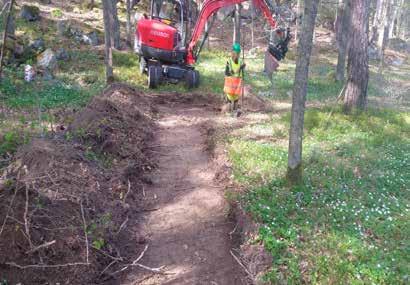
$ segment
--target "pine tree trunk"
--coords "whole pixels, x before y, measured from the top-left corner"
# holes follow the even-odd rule
[[[296,20],[295,37],[295,41],[297,42],[299,38],[300,29],[301,25],[302,15],[302,0],[297,0],[297,11]]]
[[[111,0],[102,0],[103,6],[104,29],[105,33],[105,54],[106,76],[106,80],[108,84],[112,83],[114,81],[113,70],[113,58],[112,53],[113,39],[111,36],[111,30],[112,26],[111,22],[113,19],[111,12],[112,11],[111,6],[112,8]]]
[[[120,41],[120,26],[117,11],[117,6],[118,0],[111,0],[107,3],[108,7],[107,8],[109,15],[112,19],[110,22],[110,36],[112,40],[114,49],[119,49],[121,48]]]
[[[345,67],[346,57],[348,42],[348,36],[350,24],[350,0],[339,0],[338,15],[338,19],[336,22],[336,42],[338,50],[338,57],[336,71],[336,81],[345,81]]]
[[[234,23],[234,28],[233,43],[239,43],[240,45],[241,35],[241,30],[240,32],[241,25],[241,6],[240,4],[236,4],[235,6]]]
[[[10,36],[9,31],[10,33],[9,25],[13,25],[14,23],[12,15],[13,11],[14,0],[11,0],[7,9],[7,13],[5,17],[4,26],[3,36],[1,49],[0,58],[0,80],[2,76],[3,65],[5,53],[6,50],[8,37]],[[14,37],[14,26],[12,30]],[[5,1],[2,2],[5,3]]]
[[[305,105],[307,92],[308,78],[310,58],[313,44],[312,43],[315,24],[319,0],[304,0],[304,15],[298,43],[296,67],[293,93],[292,104],[290,133],[289,142],[288,161],[287,180],[292,185],[298,184],[302,182],[302,143]]]
[[[345,112],[349,112],[356,108],[362,110],[367,106],[367,91],[369,74],[368,57],[368,31],[369,9],[370,0],[351,0],[351,28],[349,37],[351,40],[349,44],[348,59],[348,76],[345,90],[344,103],[344,108]]]
[[[128,47],[132,48],[132,34],[131,17],[131,13],[132,9],[131,4],[132,6],[131,0],[126,0],[127,18],[126,26],[127,42]]]
[[[14,39],[15,33],[15,19],[13,9],[12,9],[11,13],[8,19],[7,28],[7,33],[8,37],[10,37]],[[9,0],[8,0],[2,0],[0,1],[1,5],[1,8],[5,7],[3,6],[10,2]]]

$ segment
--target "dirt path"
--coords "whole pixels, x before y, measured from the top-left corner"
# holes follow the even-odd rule
[[[243,274],[239,266],[231,256],[230,250],[233,246],[229,234],[234,226],[228,219],[228,206],[223,195],[223,188],[215,184],[214,180],[215,172],[212,167],[206,147],[206,126],[215,115],[211,110],[207,110],[202,106],[195,107],[191,104],[177,104],[173,106],[160,106],[159,110],[162,117],[159,121],[159,129],[154,144],[154,150],[157,155],[158,167],[152,174],[152,185],[145,189],[147,203],[152,211],[147,212],[143,220],[141,230],[145,235],[149,247],[141,262],[145,265],[153,267],[165,266],[167,272],[174,273],[167,275],[153,274],[144,270],[137,269],[128,275],[127,280],[124,284],[197,284],[228,285],[245,284],[241,281]]]

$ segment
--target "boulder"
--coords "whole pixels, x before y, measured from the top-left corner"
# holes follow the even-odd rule
[[[40,18],[40,10],[38,7],[34,6],[27,5],[23,5],[21,9],[20,16],[22,18],[26,20],[27,21],[38,21]]]
[[[90,45],[95,46],[99,45],[99,40],[97,32],[93,31],[92,32],[85,34],[82,37],[82,42]]]
[[[59,20],[61,21],[57,21],[57,26],[56,24],[57,30],[57,32],[59,36],[69,36],[70,34],[70,27],[71,25],[69,21],[65,20]]]
[[[56,59],[59,60],[68,60],[70,57],[68,53],[64,48],[59,48],[61,49],[57,50],[56,55]]]
[[[75,41],[79,43],[83,42],[83,38],[84,34],[82,30],[80,28],[71,26],[69,29],[69,35],[73,37]]]
[[[40,0],[40,3],[48,5],[49,3],[50,5],[52,1],[50,0]]]
[[[14,47],[14,54],[16,57],[20,57],[23,56],[24,52],[24,46],[19,44],[16,44]]]
[[[56,66],[57,60],[55,52],[51,49],[50,48],[46,50],[37,57],[37,64],[40,68],[48,70],[53,70]]]
[[[37,52],[43,52],[45,49],[45,43],[44,39],[40,38],[38,39],[37,39],[33,41],[29,44],[29,48],[30,48],[36,51]]]

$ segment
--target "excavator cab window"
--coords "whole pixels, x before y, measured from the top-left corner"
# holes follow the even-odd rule
[[[170,0],[153,0],[151,10],[152,8],[152,12],[151,14],[153,18],[155,18],[159,19],[165,23],[169,24],[176,25],[180,24],[183,20],[182,18],[183,16],[181,12],[182,11],[181,6],[181,5],[178,1]]]
[[[178,32],[177,46],[181,47],[185,45],[184,44],[186,39],[186,28],[184,25],[184,21],[187,21],[185,16],[184,11],[182,4],[179,0],[152,0],[151,5],[151,17],[154,19],[158,19],[165,24],[170,25],[176,28]]]

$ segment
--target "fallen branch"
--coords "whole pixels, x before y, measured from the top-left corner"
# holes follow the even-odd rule
[[[232,236],[235,232],[238,226],[238,225],[237,223],[233,230],[229,233],[230,239],[232,239]]]
[[[88,239],[87,228],[86,221],[85,219],[83,205],[81,200],[80,206],[81,208],[82,221],[83,220],[84,231],[86,246],[86,264],[89,264],[89,246]]]
[[[132,264],[132,266],[138,266],[142,268],[152,272],[154,273],[167,275],[171,274],[175,274],[174,273],[166,272],[163,271],[163,268],[165,268],[165,266],[162,266],[157,268],[153,268],[143,265],[139,263],[134,263],[136,264]]]
[[[123,201],[125,204],[126,200],[126,199],[131,189],[131,184],[128,178],[128,189],[124,197]]]
[[[80,262],[73,263],[59,264],[54,265],[40,264],[22,265],[17,264],[14,262],[7,262],[4,264],[11,266],[16,267],[20,269],[35,268],[56,268],[74,266],[85,265],[89,265],[88,263]]]
[[[138,263],[143,257],[145,253],[148,249],[149,245],[146,245],[144,249],[138,257],[138,258],[133,261],[132,263],[125,266],[119,270],[111,274],[112,275],[122,272],[129,268],[131,266],[137,266],[144,269],[157,274],[162,274],[166,275],[175,274],[173,273],[164,271],[165,266],[163,266],[155,268],[149,267],[142,264]]]
[[[92,246],[92,248],[96,250],[105,256],[111,258],[113,260],[119,261],[123,261],[123,259],[120,255],[120,257],[115,257],[104,251],[96,247]]]
[[[119,229],[118,230],[115,234],[116,235],[118,235],[126,225],[129,220],[128,215],[122,224],[121,224]]]
[[[30,231],[29,222],[27,217],[28,213],[29,201],[29,195],[28,191],[29,187],[27,185],[25,190],[26,196],[25,206],[24,219],[25,229],[28,241],[31,249],[33,248],[33,246],[30,235]]]
[[[14,194],[10,203],[4,220],[2,226],[0,230],[0,237],[4,229],[6,223],[9,216],[10,211],[14,202],[14,200],[16,196],[18,190],[17,189],[16,187]]]
[[[56,243],[56,240],[52,240],[54,241],[47,242],[32,249],[26,252],[26,254],[29,254],[37,251],[43,248],[48,247]]]
[[[230,252],[230,253],[237,262],[245,271],[252,280],[254,279],[253,273],[252,275],[247,268],[241,261],[232,251],[231,249]]]
[[[128,267],[133,265],[143,258],[143,257],[149,246],[150,245],[146,245],[144,249],[138,257],[137,259],[132,262],[132,263],[127,265],[121,269],[111,274],[112,275],[114,275],[123,271],[127,269]]]
[[[118,262],[118,260],[114,260],[98,275],[101,276],[111,267],[111,266],[117,262]]]

